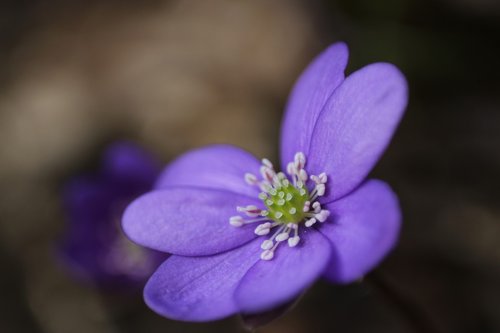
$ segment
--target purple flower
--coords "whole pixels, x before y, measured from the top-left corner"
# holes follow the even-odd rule
[[[155,190],[135,200],[126,210],[123,221],[124,232],[136,243],[174,254],[159,267],[147,283],[144,293],[147,304],[158,313],[173,319],[196,321],[214,320],[236,313],[257,313],[269,310],[293,299],[320,277],[339,283],[347,283],[360,278],[379,263],[395,244],[400,229],[400,212],[396,196],[385,182],[365,178],[386,148],[407,104],[407,86],[405,77],[392,65],[383,62],[369,65],[344,78],[348,56],[346,44],[338,43],[331,46],[314,60],[297,82],[290,97],[282,127],[281,146],[281,173],[265,158],[261,163],[247,152],[231,146],[216,145],[189,152],[171,164],[160,177]]]
[[[127,239],[121,230],[120,224],[121,216],[127,204],[140,195],[150,190],[159,172],[159,164],[145,151],[131,143],[122,142],[111,145],[105,152],[102,166],[99,173],[79,176],[73,179],[66,185],[64,193],[64,205],[67,221],[67,227],[60,244],[59,253],[65,265],[77,278],[93,283],[99,287],[107,289],[128,289],[132,287],[142,287],[146,280],[165,258],[165,254],[137,246]]]

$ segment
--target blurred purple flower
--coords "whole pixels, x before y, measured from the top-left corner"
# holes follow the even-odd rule
[[[129,205],[124,215],[123,224],[125,233],[138,244],[174,254],[152,275],[145,288],[145,300],[150,307],[160,314],[173,319],[196,321],[214,320],[236,313],[258,313],[272,309],[293,299],[320,277],[339,283],[347,283],[360,278],[379,263],[395,244],[400,229],[400,210],[396,196],[382,180],[364,180],[387,146],[407,104],[407,82],[397,68],[387,63],[370,64],[345,78],[344,73],[348,58],[348,50],[345,44],[338,43],[331,46],[316,58],[298,80],[290,97],[283,123],[281,137],[281,154],[282,168],[288,175],[276,171],[266,158],[261,163],[248,153],[232,146],[216,145],[189,152],[171,164],[160,177],[155,190],[142,196]]]
[[[167,256],[163,253],[141,247],[128,240],[122,232],[120,222],[122,214],[127,204],[140,195],[151,190],[160,170],[158,162],[144,150],[128,142],[120,142],[112,145],[105,151],[101,168],[97,174],[82,175],[71,180],[66,185],[63,195],[67,226],[60,243],[59,254],[67,268],[78,278],[94,284],[100,288],[117,290],[142,287],[149,276]]]

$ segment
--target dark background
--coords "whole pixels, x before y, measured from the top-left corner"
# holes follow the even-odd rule
[[[348,42],[351,54],[349,72],[375,61],[389,61],[399,66],[410,83],[410,103],[398,133],[372,175],[387,180],[399,195],[404,215],[404,226],[398,247],[364,283],[336,287],[321,281],[311,288],[296,308],[271,324],[258,330],[262,332],[500,332],[500,210],[499,206],[500,168],[500,2],[493,0],[454,0],[228,1],[37,1],[1,0],[0,11],[0,332],[237,332],[242,330],[236,317],[213,323],[197,324],[174,322],[153,314],[142,302],[140,294],[135,297],[104,294],[70,279],[54,260],[53,249],[64,225],[60,202],[60,188],[69,177],[97,165],[99,154],[106,144],[122,137],[134,140],[154,151],[165,163],[187,149],[215,142],[231,143],[277,161],[279,124],[288,92],[297,76],[314,55],[337,39]]]

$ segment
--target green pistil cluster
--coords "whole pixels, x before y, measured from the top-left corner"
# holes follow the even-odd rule
[[[294,186],[287,181],[281,182],[270,188],[265,192],[260,193],[259,197],[264,203],[267,208],[267,212],[264,215],[276,222],[281,224],[294,223],[298,224],[305,219],[304,207],[309,198],[309,193],[305,186],[301,183]]]

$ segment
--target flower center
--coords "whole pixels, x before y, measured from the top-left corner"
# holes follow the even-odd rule
[[[288,178],[283,172],[276,173],[271,162],[263,158],[260,172],[263,179],[259,180],[255,175],[249,173],[245,174],[245,179],[248,184],[258,186],[262,192],[258,195],[267,209],[261,209],[253,205],[242,207],[237,207],[237,211],[245,214],[250,220],[239,215],[233,216],[228,220],[233,227],[240,227],[246,224],[258,222],[263,222],[256,227],[255,233],[260,236],[268,235],[271,230],[276,227],[274,234],[262,243],[261,248],[264,250],[261,255],[261,259],[270,260],[274,257],[274,253],[280,243],[287,240],[290,247],[294,247],[300,242],[299,226],[302,222],[306,227],[311,227],[317,222],[325,222],[331,212],[322,208],[317,199],[325,194],[327,178],[326,174],[322,173],[318,176],[313,175],[309,177],[305,169],[306,159],[304,154],[300,152],[295,154],[294,161],[287,165]],[[307,188],[308,183],[315,186],[310,186],[311,190]]]

